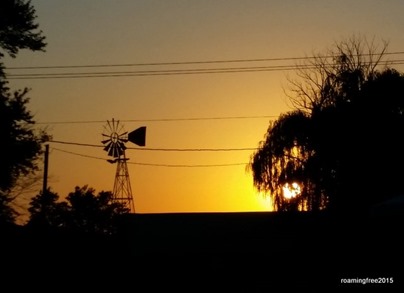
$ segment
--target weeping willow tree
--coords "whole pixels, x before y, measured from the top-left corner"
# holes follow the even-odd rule
[[[275,209],[281,211],[310,210],[314,210],[322,208],[326,205],[327,199],[323,193],[314,192],[317,187],[314,177],[315,151],[311,143],[312,131],[312,122],[309,115],[303,111],[297,110],[282,115],[274,122],[269,127],[264,140],[260,144],[258,151],[253,155],[249,166],[253,172],[253,177],[254,183],[259,191],[271,194],[273,204]],[[284,188],[292,188],[293,183],[299,185],[299,192],[296,196],[288,197],[284,195]]]
[[[392,164],[394,160],[404,163],[402,152],[395,146],[404,135],[404,78],[400,73],[388,68],[389,62],[382,60],[386,54],[387,43],[383,42],[381,47],[376,46],[374,41],[368,42],[365,38],[353,37],[335,45],[324,54],[305,59],[305,64],[298,65],[295,78],[289,80],[291,86],[287,94],[295,110],[282,115],[274,122],[270,124],[264,140],[260,142],[258,150],[251,156],[249,169],[253,174],[253,182],[257,189],[271,196],[274,209],[280,211],[303,210],[314,211],[328,208],[341,209],[373,203],[383,198],[384,194],[393,194],[392,181],[400,178],[404,173]],[[294,183],[300,187],[300,193],[290,198],[284,196],[283,189]],[[375,117],[384,117],[376,123],[386,131],[377,136],[374,129]],[[394,129],[394,133],[388,134],[388,129]],[[365,148],[371,157],[365,156]],[[387,142],[395,143],[393,148]]]

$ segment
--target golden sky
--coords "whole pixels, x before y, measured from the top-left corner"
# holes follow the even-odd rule
[[[12,89],[30,87],[30,108],[40,126],[47,126],[53,140],[101,145],[103,126],[111,119],[121,120],[127,132],[142,126],[147,126],[146,148],[183,149],[216,149],[255,148],[263,138],[270,119],[290,109],[283,90],[287,87],[287,78],[293,71],[266,71],[190,74],[102,77],[94,77],[96,73],[147,71],[209,69],[293,65],[294,60],[216,63],[65,68],[70,66],[172,63],[305,57],[328,48],[335,42],[355,34],[389,42],[389,52],[404,52],[404,2],[363,0],[353,1],[283,1],[235,0],[211,1],[147,0],[93,1],[71,0],[32,0],[48,45],[45,52],[21,52],[15,60],[5,59],[6,67],[37,67],[33,69],[9,69],[9,74],[88,73],[86,78],[47,78],[11,80]],[[136,209],[139,213],[259,211],[270,210],[270,203],[257,194],[252,184],[252,175],[244,170],[253,150],[204,152],[206,151],[183,152],[130,150],[126,153]],[[112,190],[116,166],[106,162],[107,154],[100,148],[50,143],[49,186],[63,198],[77,186],[88,185],[98,190]],[[226,119],[189,120],[189,118],[202,118],[226,118]],[[143,166],[134,163],[154,164],[163,166]],[[199,167],[195,165],[224,165],[228,166]],[[37,68],[51,66],[67,66],[63,68]],[[250,117],[229,120],[225,117]],[[176,167],[166,165],[187,165]]]

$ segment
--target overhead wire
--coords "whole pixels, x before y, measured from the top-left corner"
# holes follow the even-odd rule
[[[57,73],[53,72],[45,73],[34,73],[12,74],[7,74],[7,79],[47,79],[86,78],[109,77],[163,76],[172,75],[214,74],[219,73],[235,73],[268,71],[276,71],[313,69],[316,65],[306,64],[298,65],[283,65],[257,66],[205,68],[172,69],[162,70],[149,70],[127,71],[115,71],[65,72]],[[206,61],[176,62],[146,63],[89,65],[55,66],[7,67],[6,70],[61,69],[96,68],[123,67],[149,66],[186,65],[215,64],[246,62],[258,62],[304,60],[318,58],[314,56],[306,57],[273,58],[255,59],[245,59]],[[379,65],[400,65],[404,64],[404,59],[396,59],[394,60],[380,61]],[[384,55],[397,55],[404,54],[404,52],[393,52],[389,53],[384,53]],[[334,58],[338,56],[323,56],[323,58]],[[369,56],[377,54],[363,54],[361,56]]]
[[[40,73],[18,74],[7,74],[8,79],[47,79],[54,78],[58,79],[73,78],[84,78],[107,77],[120,77],[153,76],[176,75],[208,74],[219,73],[238,73],[247,72],[270,71],[305,69],[315,68],[314,66],[306,65],[299,66],[291,65],[282,65],[280,66],[263,66],[241,67],[215,68],[182,69],[164,70],[155,70],[133,71],[126,71],[110,72],[112,71],[94,72],[52,73]]]
[[[260,62],[281,61],[288,61],[309,59],[316,58],[314,57],[290,57],[286,58],[268,58],[246,59],[241,59],[219,60],[191,61],[167,62],[138,63],[132,63],[110,64],[105,64],[83,65],[67,65],[45,66],[32,66],[10,67],[6,67],[6,69],[15,70],[48,69],[65,69],[80,68],[84,68],[123,67],[128,67],[151,66],[161,66],[184,65],[214,64],[233,63]]]
[[[206,60],[200,61],[190,61],[168,62],[161,62],[139,63],[106,64],[84,65],[67,65],[45,66],[32,66],[10,67],[6,67],[6,69],[14,70],[29,69],[59,69],[82,68],[89,68],[112,67],[124,67],[147,66],[156,66],[179,65],[185,65],[208,64],[233,63],[258,62],[287,61],[304,60],[314,59],[318,57],[314,56],[303,56],[301,57],[287,57],[265,58],[239,59]],[[394,52],[384,52],[383,55],[400,55],[404,54],[404,51],[398,51]],[[335,58],[340,56],[334,55],[321,56],[324,58]],[[379,55],[376,53],[371,54],[361,54],[361,56],[366,56]]]
[[[227,116],[205,117],[196,117],[174,118],[168,118],[146,119],[134,119],[118,120],[123,123],[136,122],[166,122],[189,121],[194,121],[217,120],[226,120],[249,119],[258,119],[277,118],[277,115],[260,115],[255,116]],[[36,122],[36,124],[92,124],[105,123],[105,120],[73,120],[71,121],[54,121]]]
[[[127,164],[130,164],[142,166],[160,167],[181,168],[193,168],[214,167],[224,167],[245,165],[248,163],[238,163],[216,164],[161,164],[153,163],[131,162],[127,162]],[[61,149],[52,147],[51,149],[54,150],[65,153],[82,157],[101,160],[108,160],[103,158],[89,155],[82,154]]]
[[[316,66],[282,66],[282,68],[266,67],[255,67],[240,69],[241,68],[232,69],[234,68],[220,69],[203,69],[185,70],[163,71],[153,71],[118,73],[107,73],[103,72],[95,73],[56,73],[34,74],[6,74],[8,79],[13,80],[17,80],[21,79],[25,80],[36,79],[67,79],[71,78],[75,79],[86,78],[129,77],[156,76],[183,75],[208,74],[239,73],[271,71],[280,71],[304,69],[314,69]],[[403,65],[404,61],[397,60],[396,62],[390,62],[380,63],[380,65]]]
[[[256,148],[149,148],[141,147],[143,148],[133,147],[126,147],[126,149],[144,151],[155,151],[178,152],[210,152],[233,151],[253,151],[258,149]],[[102,145],[90,144],[74,142],[64,141],[54,140],[50,140],[49,143],[63,144],[68,145],[72,145],[90,147],[104,148],[105,146]]]
[[[300,69],[311,69],[312,65],[274,65],[272,66],[257,66],[235,67],[206,68],[186,69],[154,70],[113,72],[109,71],[103,72],[43,73],[21,74],[7,74],[8,79],[37,79],[60,78],[79,78],[102,77],[148,76],[155,75],[201,74],[249,72],[291,70]],[[212,64],[258,62],[288,61],[305,60],[318,58],[314,56],[306,56],[304,57],[270,58],[250,59],[217,60],[195,61],[173,62],[137,63],[115,64],[83,65],[57,66],[6,67],[6,70],[21,70],[44,69],[58,69],[91,68],[122,67],[149,66],[187,65]],[[189,149],[147,148],[127,148],[129,149],[149,151],[248,151],[256,150],[258,148],[222,148],[200,149],[202,148]],[[254,118],[252,117],[240,116],[238,117],[221,117],[158,119],[132,120],[124,120],[127,122],[135,122],[146,121],[150,122],[165,121],[181,121],[217,119],[235,119]],[[44,122],[36,124],[57,124],[80,123],[99,123],[104,121],[65,121],[63,122]],[[57,141],[54,140],[50,142],[56,143],[95,147],[104,147],[100,145],[85,144],[73,142]],[[390,64],[399,65],[404,64],[404,60],[400,59],[380,62],[381,66]],[[399,55],[404,54],[404,51],[396,52],[385,52],[384,55]],[[334,58],[339,56],[333,55],[323,56],[323,58]],[[260,118],[269,118],[274,116],[256,116]],[[377,55],[375,54],[361,54],[365,56]]]

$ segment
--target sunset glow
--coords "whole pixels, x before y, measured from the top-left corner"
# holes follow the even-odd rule
[[[264,208],[264,209],[268,210],[272,210],[272,202],[270,196],[267,194],[262,193],[258,193],[257,196],[258,201]]]
[[[30,108],[39,127],[46,128],[55,141],[70,142],[74,144],[50,143],[49,170],[49,186],[63,198],[77,186],[89,185],[99,191],[113,189],[116,166],[107,162],[108,155],[102,148],[85,145],[101,145],[103,125],[113,118],[121,121],[128,132],[143,126],[147,127],[146,150],[138,150],[129,141],[126,154],[136,210],[140,213],[220,211],[261,211],[271,208],[269,197],[258,196],[252,181],[252,174],[244,171],[254,151],[264,137],[270,122],[292,108],[284,92],[288,87],[288,77],[294,77],[293,67],[297,58],[312,55],[314,51],[321,52],[341,37],[351,36],[354,31],[388,40],[392,52],[402,52],[402,24],[394,21],[402,18],[403,4],[379,2],[350,5],[338,1],[309,3],[298,1],[204,1],[123,1],[118,5],[113,1],[33,1],[40,27],[46,37],[46,52],[21,51],[16,59],[5,57],[3,61],[10,75],[28,74],[28,78],[10,79],[10,89],[30,88]],[[300,188],[295,182],[282,188],[285,198],[295,198],[300,192]],[[44,74],[51,74],[46,78],[37,78]],[[369,23],[369,14],[375,17]]]
[[[283,196],[287,199],[291,199],[297,197],[301,192],[301,187],[295,182],[291,183],[293,184],[288,184],[287,182],[283,188]]]
[[[2,288],[20,288],[22,292],[97,291],[129,292],[134,290],[152,292],[324,292],[362,288],[398,291],[403,284],[403,244],[400,237],[404,220],[404,199],[400,181],[404,176],[403,140],[404,132],[404,0],[309,1],[295,0],[118,0],[0,0],[0,133],[3,156],[0,160],[0,235],[2,246]]]

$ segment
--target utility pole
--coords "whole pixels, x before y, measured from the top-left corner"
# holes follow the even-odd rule
[[[47,186],[48,170],[48,166],[49,148],[49,144],[46,144],[45,146],[45,150],[44,167],[43,184],[42,194],[46,194],[44,193],[47,192]]]

